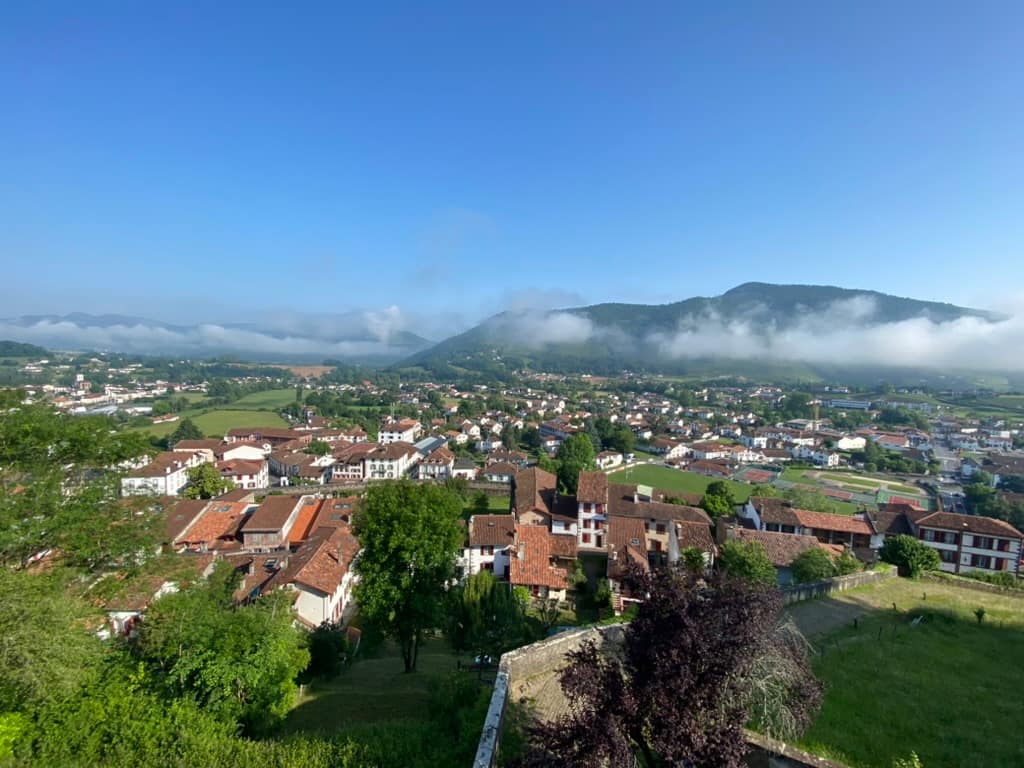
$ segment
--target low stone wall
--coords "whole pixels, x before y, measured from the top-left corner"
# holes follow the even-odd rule
[[[785,605],[828,595],[833,592],[842,591],[896,577],[896,570],[894,568],[880,571],[866,571],[816,582],[795,585],[779,589]]]
[[[579,649],[586,641],[593,641],[607,653],[617,653],[624,642],[626,624],[616,624],[561,633],[545,640],[504,654],[500,660],[498,674],[472,768],[495,768],[505,712],[509,702],[530,700],[546,719],[554,719],[567,704],[557,680],[557,673],[565,665],[567,653]],[[847,768],[842,764],[812,755],[748,730],[745,735],[749,748],[745,760],[749,768]]]
[[[924,574],[921,578],[928,581],[991,594],[996,594],[1024,599],[1024,590],[1003,587],[968,578],[953,576],[941,576],[933,574]]]

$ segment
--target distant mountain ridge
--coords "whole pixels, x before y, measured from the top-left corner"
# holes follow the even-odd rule
[[[1003,318],[988,311],[894,296],[882,292],[809,285],[777,285],[750,281],[715,297],[694,297],[663,305],[610,303],[542,312],[503,312],[458,335],[409,357],[400,364],[442,371],[454,367],[531,368],[561,372],[586,370],[595,373],[611,373],[626,368],[669,372],[711,370],[715,361],[729,359],[732,370],[744,368],[743,362],[757,361],[760,369],[773,362],[838,362],[816,360],[813,353],[803,357],[779,346],[780,339],[791,344],[806,336],[813,341],[818,327],[824,332],[893,328],[895,333],[907,322],[923,323],[927,328],[940,327],[971,317],[980,323],[994,323]]]

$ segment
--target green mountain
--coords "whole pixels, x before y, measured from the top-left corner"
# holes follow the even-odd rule
[[[717,297],[695,297],[664,305],[609,303],[554,311],[504,312],[401,362],[400,367],[421,367],[440,373],[461,370],[491,372],[527,368],[557,372],[615,373],[625,369],[680,374],[773,375],[780,372],[803,378],[817,378],[828,371],[866,362],[876,366],[903,367],[898,354],[870,354],[857,343],[857,334],[864,333],[865,345],[875,348],[879,332],[905,333],[907,323],[916,323],[925,332],[948,327],[954,321],[969,317],[984,325],[1001,319],[985,311],[867,291],[822,286],[745,283]],[[831,333],[847,352],[829,346]]]
[[[0,340],[0,357],[9,358],[31,358],[36,359],[49,357],[50,353],[44,348],[31,344],[18,342],[7,340]]]

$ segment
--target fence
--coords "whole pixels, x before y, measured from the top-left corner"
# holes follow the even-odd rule
[[[837,591],[842,591],[896,577],[896,568],[887,568],[886,570],[862,572],[815,582],[794,585],[780,589],[783,601],[785,605],[824,596]]]

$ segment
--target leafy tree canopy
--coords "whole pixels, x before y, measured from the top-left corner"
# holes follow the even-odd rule
[[[576,494],[579,472],[594,469],[595,453],[593,444],[589,436],[585,433],[578,433],[568,437],[560,446],[557,454],[558,462],[557,476],[561,487],[567,494]]]
[[[401,481],[370,486],[364,503],[353,516],[353,530],[363,548],[355,566],[360,578],[355,593],[363,615],[380,626],[386,634],[399,640],[406,672],[415,671],[418,648],[424,630],[440,625],[445,586],[456,576],[456,558],[465,534],[460,524],[462,502],[458,496],[441,487]]]
[[[205,463],[188,470],[188,484],[183,492],[183,496],[190,499],[211,499],[235,488],[234,482],[227,478],[223,478],[215,466],[209,463]]]
[[[899,535],[886,539],[879,553],[880,557],[883,561],[897,566],[901,575],[916,577],[927,571],[936,570],[940,567],[940,558],[936,551],[912,536],[906,535]]]
[[[755,541],[742,542],[738,541],[727,541],[722,545],[717,563],[720,570],[730,576],[766,586],[774,586],[777,582],[776,570],[769,559],[763,545]]]
[[[553,721],[534,725],[530,732],[535,750],[523,761],[528,765],[574,766],[583,765],[709,765],[736,768],[742,765],[745,748],[743,729],[755,709],[763,727],[783,721],[789,725],[787,737],[799,734],[810,722],[821,700],[821,688],[810,671],[803,645],[776,629],[782,606],[773,590],[742,580],[714,578],[706,584],[675,568],[664,568],[645,575],[633,574],[639,591],[648,595],[625,630],[623,658],[603,653],[593,641],[572,653],[559,681],[570,705],[567,712]],[[786,673],[776,673],[770,688],[781,695],[762,695],[766,666]],[[770,665],[757,663],[770,656]]]

